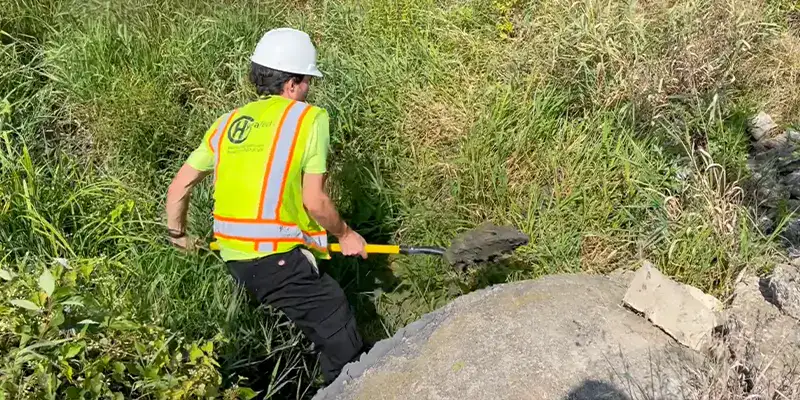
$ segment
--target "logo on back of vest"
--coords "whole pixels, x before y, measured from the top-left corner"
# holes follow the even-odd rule
[[[241,116],[234,120],[231,124],[228,130],[227,135],[229,141],[234,144],[239,144],[244,142],[249,136],[252,125],[251,125],[254,120],[251,116]]]

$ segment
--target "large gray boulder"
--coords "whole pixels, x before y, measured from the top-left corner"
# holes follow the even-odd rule
[[[728,334],[725,340],[740,372],[746,378],[750,394],[764,396],[755,398],[800,398],[800,325],[798,321],[784,314],[769,301],[770,291],[767,283],[755,276],[748,276],[741,280],[735,288],[733,301],[729,310],[730,319],[727,325]]]
[[[668,335],[622,305],[625,286],[606,277],[581,274],[548,276],[539,279],[496,286],[463,296],[401,330],[392,338],[380,342],[358,362],[349,364],[336,381],[318,393],[315,399],[600,399],[685,399],[685,366],[699,361],[700,356],[673,341]]]

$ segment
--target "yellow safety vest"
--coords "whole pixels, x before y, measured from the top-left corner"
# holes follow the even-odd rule
[[[265,108],[263,100],[250,103],[223,116],[215,132],[207,139],[215,157],[214,180],[214,235],[219,247],[252,254],[254,258],[288,251],[298,246],[304,245],[320,259],[329,259],[326,231],[306,213],[302,197],[302,160],[314,119],[324,109],[281,97],[274,97],[269,102],[278,102],[278,106]]]

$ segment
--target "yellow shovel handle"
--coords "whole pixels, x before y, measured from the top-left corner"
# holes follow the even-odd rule
[[[368,244],[366,247],[366,252],[369,254],[400,254],[400,246],[394,245],[383,245]],[[338,243],[334,243],[329,245],[329,250],[333,252],[341,252],[341,247]],[[213,251],[219,250],[219,244],[215,241],[210,243],[210,249]]]
[[[385,245],[367,244],[365,247],[366,252],[369,254],[400,254],[400,246],[394,245]],[[341,252],[341,248],[340,244],[336,243],[329,244],[329,250],[332,252]]]

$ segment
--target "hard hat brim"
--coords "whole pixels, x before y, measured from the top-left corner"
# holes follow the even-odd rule
[[[268,68],[283,72],[301,75],[306,75],[321,78],[324,77],[322,73],[315,65],[307,70],[303,71],[297,70],[290,68],[286,68],[281,65],[273,65],[272,63],[261,60],[257,57],[251,57],[251,62],[262,66]]]
[[[319,68],[314,67],[312,70],[305,74],[316,77],[321,78],[323,77],[323,74],[317,69]]]

